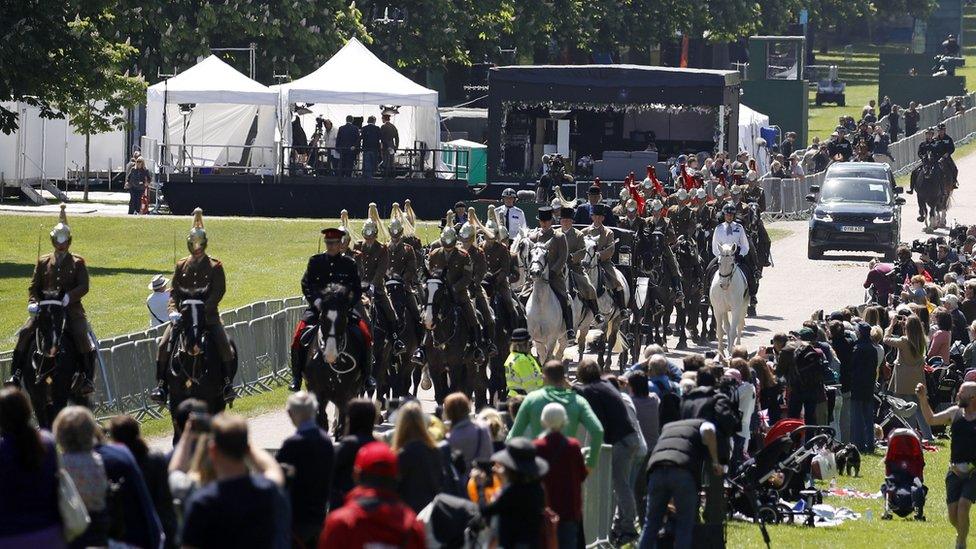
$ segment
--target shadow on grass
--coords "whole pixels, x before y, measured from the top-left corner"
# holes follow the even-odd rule
[[[23,263],[0,262],[0,279],[17,278],[29,279],[33,274],[35,264]],[[118,268],[96,267],[88,266],[89,274],[93,276],[109,276],[119,274],[144,275],[150,275],[159,274],[158,270],[135,268]]]

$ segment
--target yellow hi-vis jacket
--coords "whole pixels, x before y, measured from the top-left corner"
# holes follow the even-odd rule
[[[525,395],[543,386],[541,368],[537,360],[530,354],[511,352],[504,365],[506,380],[508,391],[508,396]]]

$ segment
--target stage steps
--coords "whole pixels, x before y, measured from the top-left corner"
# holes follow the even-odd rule
[[[32,185],[39,180],[21,180],[20,186],[21,193],[30,201],[36,205],[44,205],[48,203]]]
[[[48,180],[42,180],[40,184],[42,188],[53,195],[61,202],[68,202],[69,198],[67,194],[57,187],[55,184]]]

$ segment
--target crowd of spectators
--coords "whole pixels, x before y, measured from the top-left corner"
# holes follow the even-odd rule
[[[645,348],[639,361],[609,376],[591,359],[581,360],[572,378],[562,362],[550,361],[540,371],[541,388],[509,398],[503,409],[474,410],[467,395],[450,394],[435,414],[415,400],[398,402],[382,415],[371,400],[357,399],[348,404],[344,433],[335,440],[317,425],[318,405],[314,396],[301,391],[288,397],[287,413],[296,430],[273,456],[249,442],[247,422],[234,414],[208,415],[202,402],[185,401],[176,412],[177,444],[169,456],[149,450],[134,419],[120,415],[101,427],[88,409],[71,405],[56,416],[52,434],[33,427],[30,400],[18,389],[4,388],[0,401],[0,545],[102,546],[117,542],[140,547],[293,547],[427,546],[437,506],[460,501],[476,510],[480,519],[465,526],[507,547],[533,547],[547,539],[556,547],[580,547],[583,539],[583,483],[603,460],[609,460],[613,513],[611,543],[655,547],[661,535],[673,536],[676,546],[689,546],[703,491],[705,506],[700,515],[705,523],[721,523],[727,515],[722,479],[760,449],[765,432],[782,417],[802,418],[807,424],[833,426],[837,440],[871,454],[880,435],[875,416],[879,395],[917,403],[916,389],[938,370],[957,366],[966,380],[976,379],[976,283],[968,279],[976,228],[957,231],[951,238],[899,247],[895,263],[873,263],[864,284],[870,297],[865,304],[816,313],[790,333],[779,333],[754,351],[738,346],[724,359],[692,353],[677,360],[655,344]],[[91,521],[83,533],[65,543],[59,511],[59,475],[70,476]],[[927,441],[934,437],[920,406],[903,419]]]

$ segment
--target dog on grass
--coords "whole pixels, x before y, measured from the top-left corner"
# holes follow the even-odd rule
[[[835,460],[837,465],[838,473],[843,475],[859,477],[861,462],[861,455],[857,448],[852,444],[842,444],[836,443],[833,449],[835,456]]]

